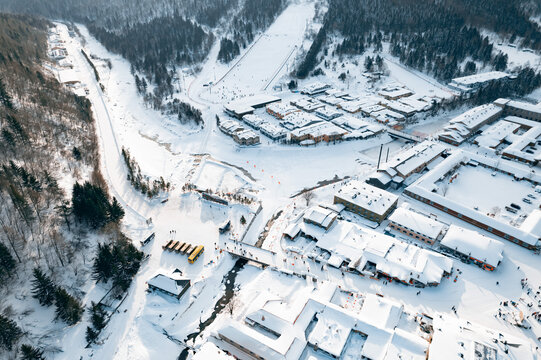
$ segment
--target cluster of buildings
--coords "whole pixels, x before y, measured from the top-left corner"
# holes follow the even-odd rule
[[[366,359],[389,360],[401,359],[418,360],[434,360],[446,358],[451,354],[455,357],[468,360],[496,359],[505,357],[528,360],[536,359],[531,344],[510,335],[442,314],[409,314],[401,304],[377,295],[346,292],[329,283],[311,291],[300,289],[291,296],[281,297],[265,292],[258,295],[240,318],[225,323],[212,333],[218,344],[239,355],[262,360],[286,359],[290,360],[327,358],[334,359]]]
[[[386,279],[417,287],[434,286],[438,285],[443,277],[451,273],[453,264],[452,260],[447,257],[414,244],[408,243],[382,233],[339,219],[339,214],[346,209],[337,205],[325,207],[315,206],[306,210],[302,217],[288,225],[283,234],[291,246],[291,251],[299,252],[311,259],[364,276]]]
[[[503,119],[490,126],[489,128],[483,131],[481,135],[474,139],[474,143],[481,147],[490,148],[500,153],[503,158],[517,161],[533,165],[538,164],[541,157],[541,123],[514,116],[508,116]]]
[[[503,252],[504,244],[499,241],[483,235],[478,232],[466,229],[453,224],[449,225],[443,223],[431,217],[409,208],[409,204],[404,203],[389,216],[388,230],[391,235],[394,232],[410,237],[423,242],[440,252],[451,255],[466,263],[472,263],[486,270],[491,271],[495,270],[500,264],[503,259]]]
[[[224,111],[229,115],[243,121],[253,128],[259,131],[273,140],[285,140],[304,145],[311,145],[322,141],[327,142],[356,139],[364,139],[381,133],[384,129],[380,124],[400,128],[405,120],[416,113],[428,110],[441,99],[424,97],[415,97],[412,91],[401,85],[391,85],[380,90],[378,94],[357,96],[352,96],[346,92],[331,88],[328,84],[314,83],[303,88],[300,92],[305,96],[297,96],[288,101],[283,101],[278,97],[270,95],[257,95],[233,101],[224,106]],[[254,117],[254,110],[264,108],[278,123]]]
[[[508,123],[501,124],[496,127],[489,130],[481,138],[480,145],[494,148],[504,141],[507,134],[515,133],[522,126],[528,130],[537,126],[532,122],[541,122],[541,106],[523,102],[501,98],[490,104],[481,105],[466,112],[450,120],[439,136],[439,140],[458,146],[474,136],[479,134],[484,126],[490,124],[506,115]],[[531,139],[536,131],[532,131],[527,137]],[[515,128],[510,123],[521,125]],[[526,140],[524,144],[529,144]]]
[[[260,143],[260,139],[258,135],[252,130],[244,128],[240,123],[234,120],[226,120],[224,121],[219,121],[219,129],[228,136],[232,137],[234,141],[241,145],[256,145]]]

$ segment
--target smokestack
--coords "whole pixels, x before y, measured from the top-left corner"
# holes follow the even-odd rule
[[[380,163],[382,152],[383,143],[380,147],[380,149],[378,159],[377,169],[379,170]]]

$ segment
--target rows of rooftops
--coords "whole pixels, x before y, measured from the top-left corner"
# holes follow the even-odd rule
[[[344,123],[353,123],[352,118],[361,120],[373,124],[380,124],[401,129],[406,119],[414,114],[427,111],[443,99],[435,97],[417,96],[410,90],[399,84],[391,84],[379,90],[377,94],[365,94],[353,95],[322,83],[314,83],[307,86],[300,91],[301,95],[291,95],[287,101],[272,95],[255,95],[235,100],[225,105],[224,110],[228,115],[241,119],[245,117],[248,124],[257,129],[265,127],[267,123],[273,124],[272,120],[255,121],[253,116],[257,109],[265,107],[267,113],[277,120],[279,125],[288,133],[303,127],[311,127],[301,131],[301,137],[298,133],[292,140],[300,143],[309,140],[316,143],[322,139],[327,142],[332,141],[367,137],[366,131],[359,135],[358,128],[342,127]],[[283,136],[269,136],[274,140],[283,139]],[[349,120],[339,120],[339,119],[349,114]],[[310,134],[310,129],[316,129],[314,134]],[[332,122],[335,126],[324,123]],[[308,133],[308,139],[303,138]],[[324,124],[315,126],[319,122]],[[341,127],[344,131],[337,129]]]
[[[511,358],[530,360],[536,359],[532,345],[511,335],[443,314],[433,313],[414,313],[402,304],[379,295],[356,293],[343,290],[329,283],[313,288],[301,285],[287,293],[270,289],[257,292],[243,308],[242,315],[221,324],[213,332],[213,337],[236,355],[243,354],[262,359],[288,359],[292,360],[312,358],[361,359],[393,360],[403,358],[414,360],[431,360],[442,359],[451,354],[462,354],[461,358],[470,360],[481,359],[475,354],[487,354],[486,359],[496,359],[505,354]],[[279,274],[270,272],[263,278],[270,286],[280,283]]]

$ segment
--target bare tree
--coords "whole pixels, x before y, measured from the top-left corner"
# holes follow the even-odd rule
[[[241,307],[243,305],[242,304],[239,298],[235,295],[233,295],[230,299],[228,303],[226,304],[225,308],[227,312],[232,318],[233,316],[235,311]]]
[[[306,202],[306,206],[309,206],[311,201],[315,198],[315,195],[312,190],[305,190],[302,195],[303,198]]]

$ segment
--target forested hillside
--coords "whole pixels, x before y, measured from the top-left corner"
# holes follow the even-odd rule
[[[229,62],[240,53],[240,49],[245,47],[254,40],[254,33],[259,30],[267,28],[275,19],[284,8],[286,0],[245,0],[241,10],[233,19],[231,23],[229,35],[221,38],[220,49],[218,59],[223,62]]]
[[[479,65],[503,71],[508,69],[508,59],[506,55],[496,50],[488,37],[481,35],[481,29],[488,29],[521,46],[537,50],[541,49],[541,30],[538,24],[531,21],[530,16],[539,10],[528,1],[483,0],[465,1],[405,0],[401,1],[387,0],[376,1],[360,0],[330,0],[329,7],[322,27],[297,71],[297,77],[304,78],[319,64],[322,51],[330,51],[337,56],[362,54],[368,47],[382,52],[384,42],[390,42],[390,53],[399,58],[402,63],[431,75],[444,82],[456,77],[475,73]],[[521,94],[532,90],[537,82],[535,77],[521,76],[527,73],[532,73],[532,69],[510,69],[520,75],[516,85],[519,89],[517,93]],[[331,35],[338,34],[341,40],[333,45],[329,40]],[[512,90],[503,93],[512,94]]]
[[[118,224],[125,212],[116,200],[108,195],[107,186],[100,172],[98,147],[91,105],[86,98],[75,95],[61,86],[43,64],[47,62],[47,30],[50,24],[46,21],[26,16],[2,15],[0,17],[0,204],[0,317],[0,359],[13,359],[19,351],[33,359],[41,359],[44,351],[49,351],[46,333],[53,320],[58,320],[54,325],[56,332],[83,319],[82,286],[91,279],[92,258],[97,247],[96,238],[125,250],[136,263],[130,260],[128,278],[120,265],[116,270],[122,272],[123,285],[137,271],[140,255],[120,232]],[[36,327],[36,320],[33,316],[35,306],[54,307],[54,316]]]

